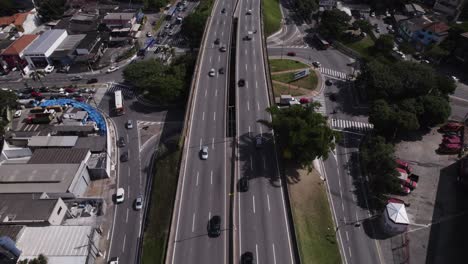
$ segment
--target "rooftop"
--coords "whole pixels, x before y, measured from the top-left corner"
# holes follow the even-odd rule
[[[71,147],[75,146],[78,136],[32,136],[28,144],[29,147]]]
[[[90,245],[90,238],[96,242],[98,236],[95,234],[92,226],[48,226],[46,227],[25,227],[20,238],[17,240],[17,246],[22,252],[20,260],[28,258],[29,259],[37,257],[41,253],[45,255],[48,259],[48,264],[58,264],[69,263],[67,264],[85,263],[89,253]]]
[[[106,137],[104,136],[89,136],[87,137],[79,137],[76,143],[75,148],[86,148],[90,150],[92,152],[101,152],[106,150]]]
[[[38,36],[39,35],[23,35],[12,43],[10,46],[3,51],[2,55],[18,55],[34,41]]]
[[[17,225],[0,225],[0,237],[5,236],[9,237],[11,239],[15,242],[17,241],[19,233],[23,228],[25,226]]]
[[[28,164],[79,164],[85,159],[89,152],[89,149],[83,148],[49,148],[45,149],[36,149],[31,157],[28,162]]]
[[[68,189],[72,182],[81,164],[55,164],[52,166],[49,164],[9,164],[0,166],[0,193],[40,193],[44,192],[59,193],[67,193]]]
[[[442,33],[447,32],[450,28],[448,25],[442,22],[435,22],[425,26],[424,29],[425,29],[432,32],[437,33]]]
[[[13,24],[16,26],[21,26],[24,22],[26,19],[29,12],[24,12],[26,13],[18,13],[8,17],[0,17],[0,26],[4,26],[6,25]]]
[[[135,15],[135,13],[108,13],[104,18],[104,20],[131,20]]]
[[[28,47],[25,51],[26,54],[30,54],[45,53],[52,45],[54,43],[64,34],[67,34],[66,30],[60,29],[56,29],[58,30],[50,30],[46,31]]]
[[[0,222],[6,223],[10,221],[20,222],[23,221],[47,221],[49,218],[57,202],[57,199],[40,199],[40,194],[0,194]]]

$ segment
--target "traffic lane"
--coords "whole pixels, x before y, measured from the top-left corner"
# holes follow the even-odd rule
[[[460,82],[456,82],[456,87],[457,87],[454,92],[452,96],[453,96],[468,100],[468,85],[465,84]]]
[[[460,120],[460,121],[464,120],[467,114],[466,110],[468,107],[468,99],[455,98],[455,97],[450,96],[449,99],[450,104],[451,108],[451,112],[450,119],[456,120]]]

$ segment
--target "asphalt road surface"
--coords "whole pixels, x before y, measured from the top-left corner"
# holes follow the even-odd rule
[[[234,1],[229,0],[215,1],[206,34],[206,42],[202,43],[201,58],[195,91],[191,119],[189,123],[188,140],[188,148],[184,149],[185,158],[181,167],[181,191],[175,206],[175,235],[171,237],[166,263],[228,263],[229,233],[229,221],[228,214],[229,192],[228,187],[230,183],[226,153],[228,148],[228,143],[226,139],[226,101],[229,48],[228,44],[231,36],[232,14],[234,6]],[[221,217],[221,234],[217,237],[209,237],[207,233],[207,226],[209,219],[216,215]],[[202,146],[208,146],[208,160],[201,160],[200,154]],[[227,47],[227,52],[222,52],[218,49],[222,45]],[[221,67],[225,68],[225,74],[218,73]],[[220,44],[214,44],[216,38],[220,38]],[[214,76],[209,75],[211,68],[215,71]],[[225,13],[220,13],[223,8],[227,9]]]
[[[238,7],[239,13],[236,67],[236,80],[245,79],[245,87],[237,87],[237,127],[238,145],[237,180],[245,176],[249,182],[249,191],[239,193],[237,203],[238,217],[237,221],[238,251],[234,253],[241,255],[251,251],[257,263],[285,264],[294,262],[293,254],[283,191],[280,180],[272,131],[257,121],[262,120],[271,120],[270,116],[265,110],[269,105],[262,46],[263,42],[260,27],[260,1],[248,0],[241,0]],[[256,136],[262,136],[262,146],[257,149],[255,141]],[[249,31],[257,33],[251,33],[251,40],[243,40]],[[251,15],[246,13],[251,9]]]

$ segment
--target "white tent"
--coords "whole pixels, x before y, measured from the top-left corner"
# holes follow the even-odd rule
[[[406,231],[409,221],[405,206],[403,203],[389,202],[386,207],[385,211],[382,218],[383,225],[385,230],[389,233],[401,233]]]

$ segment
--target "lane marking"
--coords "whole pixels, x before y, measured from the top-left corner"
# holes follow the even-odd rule
[[[124,236],[122,247],[122,252],[125,252],[125,247],[126,237],[126,233]]]
[[[205,97],[207,97],[207,90],[209,89],[205,89]]]
[[[254,195],[252,197],[253,209],[254,215],[255,213],[255,196]]]
[[[216,112],[214,112],[213,119],[214,120],[216,120]]]
[[[213,182],[213,172],[211,169],[210,178],[210,183],[212,186]]]
[[[204,120],[205,112],[203,112],[202,116],[202,120]]]
[[[196,186],[198,186],[199,177],[199,173],[197,170],[196,181]]]
[[[128,189],[127,187],[128,190],[127,195],[129,200],[130,198],[130,185],[128,185]]]
[[[250,108],[249,101],[247,101],[247,108],[249,112],[250,110]]]
[[[257,263],[260,263],[258,255],[258,244],[255,245],[256,255]]]
[[[215,97],[217,97],[217,88],[215,91]]]
[[[253,170],[253,160],[251,155],[250,158],[250,169]]]
[[[256,89],[258,89],[258,81],[256,81]]]
[[[348,231],[345,231],[346,235],[347,241],[349,241],[349,238]]]
[[[352,255],[350,246],[348,246],[348,249],[350,257],[352,258]]]
[[[274,264],[276,264],[276,254],[275,247],[274,243],[272,244],[273,254]]]
[[[212,60],[212,56],[209,57],[209,61],[211,64]]]
[[[208,220],[212,219],[211,218],[211,211],[209,211],[209,215]]]
[[[218,64],[220,62],[221,58],[221,56],[218,56]]]
[[[268,193],[267,195],[267,203],[269,213],[271,210],[270,205],[270,201]]]
[[[214,149],[214,138],[212,138],[212,149]]]
[[[256,71],[256,64],[254,64],[254,71]]]
[[[200,138],[200,151],[202,148],[202,138]]]
[[[129,210],[127,207],[126,214],[126,223],[128,223]]]
[[[194,232],[195,222],[195,213],[193,213],[192,226],[192,234]]]
[[[257,110],[260,111],[260,107],[258,102],[257,105]]]

